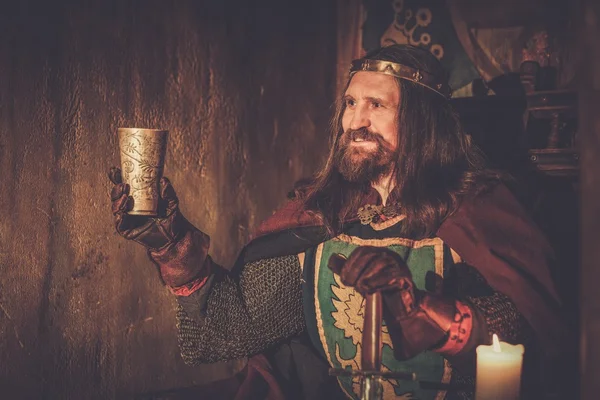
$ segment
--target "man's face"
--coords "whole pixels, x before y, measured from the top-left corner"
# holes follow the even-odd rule
[[[344,178],[352,182],[373,182],[390,172],[393,167],[393,162],[398,143],[397,133],[398,129],[397,111],[400,100],[400,93],[394,77],[374,72],[360,71],[353,76],[344,96],[345,108],[342,118],[342,127],[344,132],[338,143],[336,151],[336,166]]]

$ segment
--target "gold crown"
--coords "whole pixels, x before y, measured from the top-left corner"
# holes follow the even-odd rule
[[[450,98],[452,93],[451,88],[443,80],[428,72],[417,69],[404,65],[388,61],[369,59],[361,59],[352,61],[350,72],[350,76],[357,72],[362,71],[378,72],[414,82],[434,91],[446,98]]]

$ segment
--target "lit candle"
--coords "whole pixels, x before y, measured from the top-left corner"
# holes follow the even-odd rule
[[[520,393],[522,366],[524,349],[523,345],[513,345],[504,342],[500,342],[496,334],[493,334],[493,345],[481,345],[477,347],[476,391],[475,396],[476,400],[518,400]]]

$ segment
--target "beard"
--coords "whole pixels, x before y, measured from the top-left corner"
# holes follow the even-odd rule
[[[395,153],[381,135],[374,133],[363,127],[357,130],[349,130],[343,133],[339,140],[334,156],[334,164],[338,171],[346,181],[360,184],[376,182],[383,176],[391,172],[394,165]],[[355,139],[360,139],[373,142],[377,145],[375,150],[366,150],[360,147],[351,144]]]

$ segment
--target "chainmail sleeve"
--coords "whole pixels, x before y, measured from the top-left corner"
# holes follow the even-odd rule
[[[492,334],[496,333],[503,341],[514,343],[524,343],[532,339],[532,330],[524,316],[520,313],[511,299],[505,295],[492,289],[483,276],[474,268],[464,263],[460,263],[450,267],[448,281],[453,296],[464,300],[477,309],[484,319],[487,327],[488,337],[490,344]]]
[[[194,365],[217,362],[245,357],[258,353],[278,343],[303,331],[305,326],[302,304],[301,267],[297,256],[293,255],[260,260],[245,264],[237,276],[218,267],[206,286],[188,297],[178,297],[177,322],[179,344],[182,357],[187,364]]]
[[[446,273],[448,277],[444,281],[445,292],[470,304],[486,326],[483,337],[476,338],[476,342],[483,342],[488,344],[492,342],[492,334],[496,333],[502,341],[513,343],[520,343],[529,348],[534,336],[532,328],[510,299],[505,295],[492,289],[485,279],[475,268],[463,263],[452,265]],[[474,387],[475,381],[474,367],[475,359],[475,349],[479,343],[474,343],[466,345],[471,349],[460,359],[448,359],[454,367],[451,383],[456,384],[466,384]],[[474,392],[469,391],[449,391],[445,400],[470,400],[474,398]],[[462,369],[459,365],[465,363],[470,364],[468,368]]]

